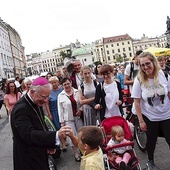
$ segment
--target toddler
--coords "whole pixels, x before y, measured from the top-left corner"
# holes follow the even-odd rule
[[[132,149],[132,147],[130,146],[123,146],[125,147],[114,148],[113,150],[114,154],[110,155],[109,159],[113,161],[113,158],[115,162],[118,166],[119,164],[119,169],[122,170],[127,170],[131,168],[127,165],[131,157],[130,153],[127,151]],[[108,147],[111,146],[109,147],[119,144],[128,142],[130,141],[127,141],[124,137],[124,131],[122,127],[120,126],[113,126],[111,132],[112,137],[109,141],[107,145]]]

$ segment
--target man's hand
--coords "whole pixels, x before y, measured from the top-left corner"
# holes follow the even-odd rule
[[[65,139],[68,134],[72,131],[70,126],[62,126],[58,132],[58,135],[60,140],[64,138]]]
[[[56,150],[57,149],[49,148],[47,150],[48,155],[49,154],[55,154]]]

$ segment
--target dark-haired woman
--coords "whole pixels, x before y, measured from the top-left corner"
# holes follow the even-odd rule
[[[19,92],[18,91],[16,86],[15,83],[10,81],[10,82],[7,83],[5,96],[4,97],[4,101],[9,117],[10,117],[12,109],[13,109],[13,107],[17,101],[21,98],[21,93]]]
[[[95,68],[94,71],[95,77],[96,75],[96,80],[101,83],[102,82],[104,81],[103,76],[101,73],[101,71],[102,63],[98,63]]]
[[[72,87],[72,83],[70,79],[68,78],[63,78],[63,79],[61,82],[63,89],[63,90],[58,96],[58,108],[59,120],[61,124],[61,126],[63,126],[67,125],[71,127],[75,136],[77,135],[77,130],[78,132],[79,128],[83,126],[83,123],[81,118],[80,117],[82,113],[82,112],[80,109],[80,105],[79,101],[78,90]],[[67,139],[70,141],[68,141],[71,147],[72,146],[75,158],[75,162],[76,160],[77,162],[81,160],[79,153],[78,148],[74,146],[70,139]]]

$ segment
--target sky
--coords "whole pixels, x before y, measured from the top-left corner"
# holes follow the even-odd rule
[[[10,25],[19,33],[22,40],[22,44],[25,48],[25,54],[48,51],[46,50],[52,51],[52,49],[72,43],[75,43],[77,39],[82,43],[90,43],[103,37],[108,37],[126,34],[127,33],[133,38],[141,38],[145,34],[148,38],[159,36],[166,32],[166,24],[167,16],[170,16],[170,12],[169,8],[170,4],[170,0],[94,0],[2,0],[0,3],[0,18]]]

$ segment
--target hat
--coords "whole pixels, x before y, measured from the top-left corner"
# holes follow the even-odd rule
[[[42,77],[39,77],[35,79],[32,84],[33,86],[36,85],[44,85],[49,84],[49,82],[46,78]]]

